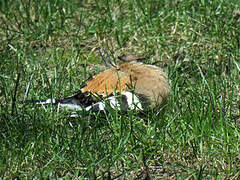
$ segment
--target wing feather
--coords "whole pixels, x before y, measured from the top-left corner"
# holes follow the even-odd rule
[[[114,93],[115,92],[117,93],[128,89],[127,83],[128,85],[130,81],[130,79],[127,73],[118,69],[118,67],[114,67],[110,69],[108,69],[94,76],[93,77],[92,79],[86,82],[86,86],[81,89],[82,92],[89,92],[95,94],[106,96],[108,96]]]

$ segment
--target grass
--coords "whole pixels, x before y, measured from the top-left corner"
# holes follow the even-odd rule
[[[199,1],[195,0],[189,1],[176,0],[172,1],[115,1],[78,1],[74,0],[10,1],[0,0],[0,143],[0,177],[4,179],[23,178],[57,178],[68,179],[73,178],[108,179],[143,179],[149,176],[154,179],[238,179],[240,175],[240,105],[240,72],[239,68],[240,50],[240,3],[236,0]],[[20,105],[16,102],[27,99],[40,99],[70,95],[72,91],[78,90],[82,82],[92,75],[104,69],[103,65],[97,51],[97,47],[109,49],[113,57],[128,53],[149,56],[147,63],[154,63],[161,67],[168,73],[172,89],[164,114],[157,112],[148,112],[144,115],[133,111],[124,114],[114,111],[104,115],[91,115],[75,119],[68,118],[68,113],[51,106],[47,109],[34,105]]]

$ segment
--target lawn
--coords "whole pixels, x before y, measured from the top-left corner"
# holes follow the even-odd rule
[[[182,0],[164,1],[150,0],[146,1],[136,0],[81,0],[27,0],[17,1],[0,0],[0,160],[0,178],[5,179],[45,179],[49,178],[110,179],[240,179],[240,0],[199,1],[195,0],[187,1]],[[19,101],[67,96],[79,89],[81,84],[93,75],[106,69],[96,48],[108,49],[115,61],[119,62],[117,57],[127,53],[148,57],[144,63],[158,65],[167,73],[172,90],[164,111],[160,109],[144,112],[129,111],[125,113],[112,110],[105,114],[89,114],[76,118],[69,118],[69,113],[51,105],[45,107],[32,104],[20,104]]]

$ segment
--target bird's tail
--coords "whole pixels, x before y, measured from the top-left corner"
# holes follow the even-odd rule
[[[86,95],[85,93],[78,92],[77,94],[70,97],[62,98],[59,99],[53,98],[45,100],[32,100],[26,101],[23,103],[32,103],[41,105],[45,105],[52,104],[64,109],[71,110],[71,117],[75,117],[81,115],[81,111],[87,112],[91,112],[95,113],[98,112],[107,111],[111,108],[112,109],[121,110],[125,111],[135,109],[142,110],[143,108],[139,97],[137,97],[134,93],[126,91],[119,94],[112,95],[104,99],[102,99],[98,98],[97,100],[90,95]]]
[[[68,109],[73,110],[82,110],[84,107],[84,105],[80,103],[79,103],[78,99],[75,99],[77,98],[73,96],[71,97],[62,98],[60,99],[52,98],[44,100],[37,100],[36,99],[35,104],[45,105],[49,104],[58,105],[59,107]]]
[[[91,96],[86,93],[81,93],[83,92],[79,91],[74,95],[69,97],[61,98],[52,98],[44,100],[28,100],[20,102],[22,104],[33,104],[46,105],[50,104],[57,105],[62,108],[70,109],[75,110],[81,110],[95,103],[95,101]]]

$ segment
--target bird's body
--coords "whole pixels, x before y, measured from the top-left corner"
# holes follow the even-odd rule
[[[162,70],[156,66],[152,65],[148,65],[138,62],[133,61],[128,63],[122,64],[118,66],[114,66],[94,76],[89,80],[85,82],[81,89],[74,95],[70,97],[59,99],[50,99],[43,101],[38,101],[37,104],[46,104],[50,103],[57,104],[61,107],[65,107],[69,109],[80,110],[84,109],[86,110],[99,111],[107,109],[109,107],[126,110],[131,109],[139,109],[141,110],[150,107],[154,108],[160,105],[164,104],[170,91],[170,87],[166,75]]]
[[[95,76],[90,80],[86,82],[86,86],[81,89],[81,92],[85,93],[86,92],[94,94],[103,95],[101,96],[106,97],[114,93],[119,93],[132,90],[136,94],[146,98],[154,108],[157,104],[161,104],[165,100],[168,95],[170,88],[168,84],[166,75],[156,66],[143,64],[143,63],[136,62],[132,62],[123,64],[119,66],[108,69],[104,71]]]

